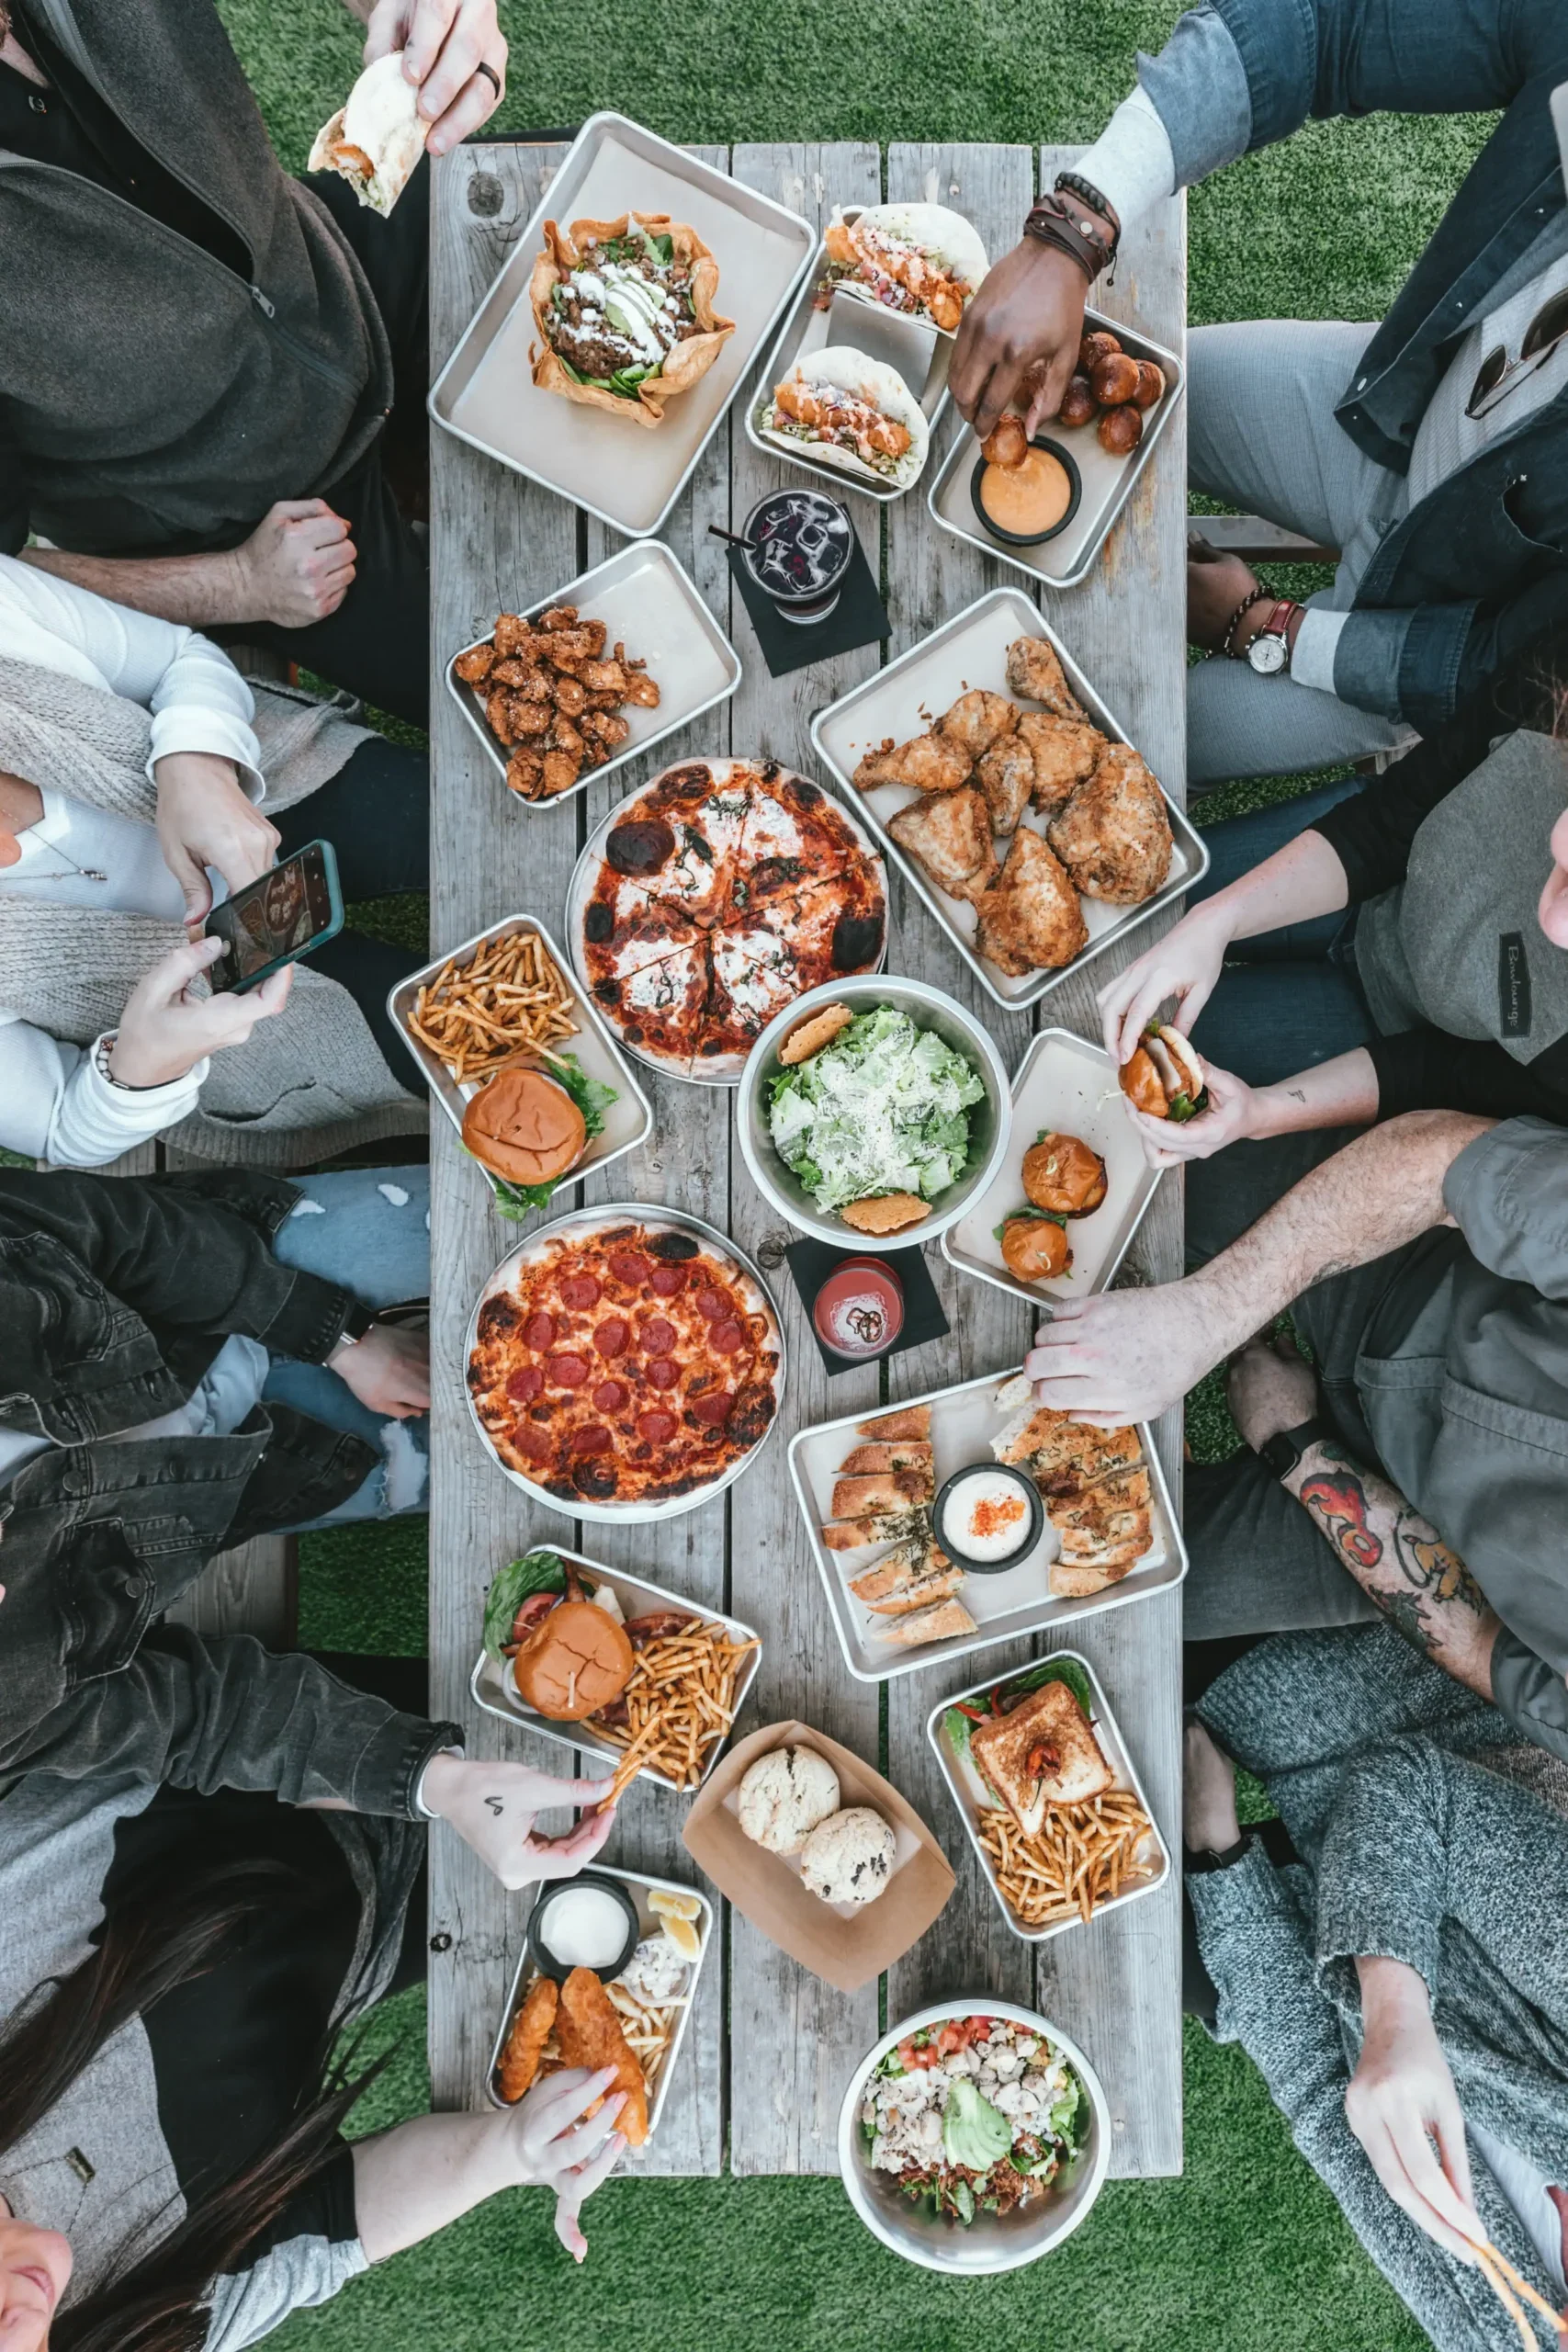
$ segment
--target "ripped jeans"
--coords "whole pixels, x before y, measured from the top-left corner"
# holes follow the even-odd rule
[[[302,1196],[277,1232],[272,1247],[278,1261],[338,1283],[372,1309],[382,1309],[429,1295],[429,1173],[427,1166],[346,1170],[294,1179]],[[319,1365],[274,1355],[262,1394],[333,1428],[353,1432],[378,1449],[383,1458],[359,1488],[330,1514],[292,1532],[428,1510],[429,1416],[405,1419],[381,1419],[363,1405],[336,1373]]]

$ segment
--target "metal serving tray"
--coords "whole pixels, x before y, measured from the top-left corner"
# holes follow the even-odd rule
[[[553,606],[569,604],[606,625],[606,650],[623,640],[629,658],[639,660],[661,689],[658,707],[626,707],[629,733],[622,748],[596,768],[584,767],[575,786],[536,802],[511,796],[525,815],[536,815],[563,805],[736,693],[742,667],[731,641],[715,620],[683,567],[663,542],[639,539],[528,608],[525,617],[534,620]],[[446,664],[446,685],[498,775],[504,780],[509,758],[488,726],[484,695],[457,676],[456,664],[462,655],[493,640],[489,635],[460,650]]]
[[[1075,1917],[1033,1929],[1021,1925],[1002,1895],[990,1858],[980,1842],[977,1819],[980,1809],[991,1803],[971,1760],[956,1751],[946,1729],[945,1715],[960,1701],[972,1699],[1011,1677],[993,1675],[952,1694],[935,1706],[927,1720],[927,1736],[1002,1917],[1012,1932],[1022,1940],[1040,1944],[1085,1923]],[[1077,1666],[1089,1680],[1092,1696],[1091,1722],[1097,1739],[1119,1789],[1130,1790],[1151,1822],[1159,1863],[1150,1875],[1095,1907],[1090,1923],[1155,1890],[1169,1873],[1170,1858],[1127,1747],[1107,1702],[1099,1676],[1088,1659],[1076,1650],[1063,1649],[1044,1653],[1032,1663],[1067,1659]]]
[[[487,455],[575,503],[626,537],[657,535],[809,263],[817,238],[809,222],[619,114],[602,111],[584,124],[428,396],[434,423]],[[669,401],[661,424],[651,430],[534,386],[528,345],[537,336],[527,291],[546,218],[615,220],[626,211],[664,212],[695,229],[719,264],[718,311],[736,322],[715,364],[690,390]]]
[[[1006,1156],[995,1180],[941,1238],[942,1255],[960,1271],[1035,1304],[1088,1296],[1111,1285],[1157,1192],[1161,1170],[1151,1169],[1128,1118],[1116,1069],[1105,1050],[1066,1029],[1040,1031],[1027,1045],[1011,1082],[1013,1118]],[[1021,1173],[1023,1158],[1043,1131],[1076,1135],[1105,1161],[1108,1194],[1098,1210],[1067,1222],[1073,1261],[1066,1273],[1047,1283],[1023,1283],[1007,1270],[996,1229],[1012,1210],[1027,1205]]]
[[[787,1345],[776,1302],[752,1260],[730,1238],[700,1218],[654,1203],[623,1202],[574,1211],[534,1230],[502,1260],[478,1295],[465,1333],[462,1359],[465,1374],[472,1355],[480,1309],[490,1297],[511,1287],[517,1272],[563,1238],[579,1237],[632,1223],[688,1233],[744,1272],[766,1302],[777,1337],[778,1366],[773,1382],[775,1413],[762,1437],[722,1475],[688,1494],[650,1504],[604,1502],[581,1497],[558,1498],[502,1461],[482,1424],[465,1378],[464,1391],[472,1424],[483,1447],[499,1472],[539,1505],[565,1518],[606,1524],[634,1524],[671,1520],[695,1509],[734,1483],[753,1464],[776,1430],[787,1377]]]
[[[578,1036],[565,1042],[564,1049],[574,1053],[588,1077],[616,1088],[616,1100],[605,1110],[604,1133],[590,1140],[581,1162],[561,1183],[577,1183],[591,1170],[602,1169],[645,1141],[654,1123],[649,1101],[606,1023],[574,975],[571,965],[546,928],[533,916],[522,914],[503,919],[397,983],[387,997],[388,1014],[444,1112],[460,1134],[466,1106],[482,1081],[456,1081],[446,1065],[413,1035],[409,1023],[420,989],[434,980],[450,960],[468,961],[480,947],[524,932],[536,934],[568,986],[579,1023]],[[480,1170],[493,1185],[489,1170]]]
[[[616,1869],[598,1860],[592,1866],[597,1874],[618,1881],[637,1905],[642,1938],[661,1931],[660,1922],[648,1905],[648,1893],[657,1889],[694,1898],[702,1907],[698,1923],[702,1942],[697,1959],[692,1962],[685,1990],[671,2006],[681,2008],[659,2080],[649,2107],[649,2143],[654,2137],[667,2104],[687,2032],[697,1983],[713,1939],[715,1915],[712,1903],[699,1889],[675,1881]],[[506,2108],[496,2086],[502,2054],[514,2013],[529,1980],[531,1963],[525,1945],[508,1991],[485,2080],[486,2096],[492,2108]],[[636,2168],[640,2152],[629,2148],[621,2161],[626,2168]]]
[[[1179,356],[1117,320],[1086,309],[1084,330],[1109,329],[1133,356],[1156,362],[1165,373],[1167,390],[1156,407],[1146,413],[1145,433],[1136,450],[1127,457],[1115,457],[1100,447],[1095,421],[1071,429],[1051,420],[1042,429],[1063,443],[1076,458],[1083,483],[1077,514],[1058,536],[1035,547],[1017,547],[995,537],[980,524],[971,498],[971,476],[981,447],[973,432],[961,431],[928,492],[928,510],[938,526],[1033,578],[1061,590],[1078,584],[1089,573],[1185,391],[1184,366]]]
[[[919,478],[901,490],[814,459],[806,447],[769,439],[760,423],[774,389],[798,359],[829,345],[846,345],[895,367],[918,401],[933,433],[946,403],[953,338],[931,325],[837,291],[828,311],[816,308],[818,285],[827,266],[826,239],[818,245],[803,290],[771,352],[761,378],[746,409],[747,439],[761,453],[811,473],[835,490],[849,489],[884,505],[895,503],[918,485]],[[864,207],[844,208],[843,220],[852,223]]]
[[[1166,797],[1175,850],[1167,881],[1151,898],[1134,908],[1080,899],[1089,941],[1070,965],[1013,978],[979,956],[975,944],[978,918],[973,904],[948,897],[907,855],[886,829],[893,814],[920,796],[907,786],[885,785],[859,793],[852,780],[860,757],[889,737],[899,743],[922,731],[964,691],[978,686],[1007,694],[1006,647],[1019,636],[1032,635],[1054,645],[1071,687],[1097,726],[1113,741],[1127,741],[1127,735],[1023,588],[1009,585],[989,592],[893,663],[818,714],[811,726],[812,743],[849,798],[858,807],[889,860],[898,867],[992,999],[1010,1011],[1036,1003],[1114,942],[1124,938],[1191,887],[1208,869],[1209,854],[1202,836],[1177,803]],[[1023,821],[1037,823],[1032,809]]]
[[[587,1723],[558,1724],[538,1714],[523,1701],[511,1676],[482,1649],[470,1677],[470,1693],[479,1706],[491,1715],[555,1743],[618,1766],[625,1751],[595,1736]],[[682,1595],[570,1551],[561,1556],[584,1569],[592,1582],[607,1586],[616,1596],[628,1619],[667,1608],[719,1626],[734,1639],[758,1640],[755,1629],[720,1611],[695,1604]],[[645,1764],[637,1776],[686,1798],[694,1795],[710,1776],[731,1736],[729,1732],[710,1746],[697,1781],[681,1789],[668,1775]],[[740,1671],[736,1687],[736,1715],[743,1705],[761,1662],[761,1642]]]
[[[1151,1479],[1154,1542],[1149,1554],[1123,1579],[1099,1593],[1080,1600],[1054,1598],[1047,1589],[1046,1571],[1056,1552],[1056,1536],[1047,1521],[1041,1543],[1023,1560],[1004,1573],[965,1577],[959,1597],[976,1623],[977,1633],[908,1650],[870,1638],[877,1621],[848,1591],[848,1579],[873,1566],[888,1545],[833,1555],[821,1544],[819,1526],[827,1519],[832,1483],[860,1422],[925,1402],[931,1406],[936,1487],[962,1467],[992,1461],[988,1439],[1005,1418],[991,1404],[992,1394],[1015,1374],[1015,1367],[905,1400],[897,1408],[874,1407],[801,1430],[790,1442],[788,1455],[792,1480],[848,1669],[855,1680],[875,1683],[928,1668],[1036,1632],[1053,1632],[1076,1620],[1130,1603],[1182,1581],[1188,1558],[1149,1427],[1137,1425]]]

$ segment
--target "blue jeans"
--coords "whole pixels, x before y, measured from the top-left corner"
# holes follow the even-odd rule
[[[295,1179],[302,1196],[274,1238],[274,1253],[281,1262],[338,1283],[373,1309],[425,1297],[429,1289],[429,1171],[425,1165],[388,1170],[355,1170]],[[336,1429],[357,1434],[379,1451],[383,1459],[357,1490],[330,1514],[290,1532],[296,1532],[428,1509],[429,1417],[382,1419],[364,1406],[334,1371],[276,1355],[262,1394]]]

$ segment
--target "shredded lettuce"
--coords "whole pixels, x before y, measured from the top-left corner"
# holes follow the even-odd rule
[[[969,1108],[984,1096],[984,1081],[967,1057],[894,1007],[881,1006],[854,1018],[824,1050],[773,1079],[768,1120],[774,1147],[822,1210],[830,1211],[868,1197],[907,1191],[930,1201],[962,1178],[972,1144]]]

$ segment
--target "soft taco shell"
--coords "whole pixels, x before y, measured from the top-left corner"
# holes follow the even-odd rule
[[[849,230],[871,228],[929,253],[974,296],[987,273],[988,264],[984,243],[974,225],[955,211],[939,205],[909,202],[863,208]],[[864,281],[849,277],[840,282],[841,291],[853,298],[876,304],[875,290]]]
[[[713,365],[736,322],[718,314],[713,307],[720,272],[711,251],[693,229],[666,216],[637,212],[610,221],[578,220],[563,232],[553,219],[544,222],[545,250],[536,258],[530,282],[530,298],[541,347],[530,349],[534,385],[581,404],[601,408],[652,429],[661,422],[665,401],[691,388]],[[653,236],[670,235],[675,258],[687,264],[691,274],[691,300],[700,332],[675,345],[658,375],[638,385],[635,401],[601,385],[577,383],[549,341],[547,324],[553,288],[581,262],[584,247],[624,236],[634,220]]]
[[[821,348],[793,367],[785,379],[834,386],[867,401],[888,418],[907,427],[911,443],[890,477],[875,470],[854,452],[831,442],[807,442],[776,426],[776,402],[771,397],[761,419],[763,435],[795,458],[807,453],[810,459],[842,470],[858,480],[873,481],[879,489],[908,489],[920,476],[929,452],[929,422],[904,379],[893,367],[845,345]]]

